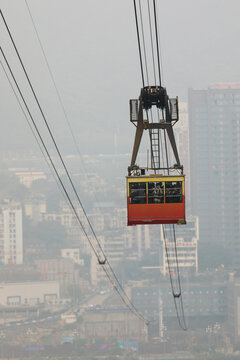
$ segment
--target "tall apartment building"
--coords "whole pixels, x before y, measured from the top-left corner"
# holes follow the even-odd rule
[[[1,205],[0,210],[0,262],[3,264],[23,264],[23,242],[22,219],[22,210],[20,204],[16,203],[7,202]]]
[[[235,266],[240,264],[240,260],[239,253],[240,249],[239,242],[239,210],[240,204],[239,183],[240,185],[239,176],[240,163],[239,159],[240,151],[240,84],[234,83],[218,83],[213,85],[206,90],[189,90],[189,116],[190,138],[190,160],[191,182],[191,204],[192,214],[199,216],[199,236],[201,242],[216,244],[222,244],[230,248],[235,255]]]
[[[189,158],[189,127],[188,110],[188,106],[187,102],[179,102],[179,111],[180,121],[177,122],[174,128],[174,133],[180,159],[180,161],[184,168],[185,182],[185,192],[187,209],[187,213],[189,214],[190,192],[190,181]],[[176,162],[172,158],[171,163]]]

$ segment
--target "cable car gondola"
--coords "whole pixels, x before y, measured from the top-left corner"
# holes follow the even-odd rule
[[[151,67],[153,71],[149,71],[149,66],[144,26],[145,20],[142,15],[145,2],[139,1],[138,6],[134,0],[134,8],[138,43],[139,57],[141,69],[142,85],[139,98],[130,100],[130,120],[136,128],[135,137],[130,165],[128,169],[127,184],[127,197],[128,225],[161,224],[161,231],[165,247],[171,285],[175,308],[180,327],[184,330],[187,330],[184,313],[177,250],[177,245],[175,231],[175,224],[185,224],[185,191],[183,167],[179,158],[173,130],[173,126],[179,120],[178,105],[178,98],[169,98],[166,89],[162,84],[157,18],[156,1],[148,2],[145,8],[148,14],[150,42],[152,61]],[[151,165],[147,158],[147,167],[138,167],[136,161],[144,129],[149,133],[150,145]],[[175,254],[175,260],[172,265],[169,259],[169,250]],[[165,228],[168,228],[169,240],[165,234]],[[139,26],[138,15],[140,19],[140,28]],[[174,275],[176,282],[172,281]],[[171,244],[170,250],[167,244]]]
[[[127,184],[127,197],[128,225],[161,224],[186,224],[185,213],[185,189],[184,182],[183,167],[180,163],[177,148],[173,131],[173,125],[178,119],[178,98],[170,99],[167,94],[166,89],[160,86],[148,86],[141,89],[139,100],[130,100],[130,120],[136,127],[135,139],[133,148],[131,164],[128,169]],[[151,149],[151,167],[143,168],[136,165],[136,160],[143,133],[143,130],[149,130]],[[160,160],[161,136],[160,131],[163,131],[166,146],[166,133],[176,162],[177,163],[170,167],[167,159],[167,168]],[[149,121],[148,111],[154,106],[157,108],[159,117],[157,122]],[[146,171],[153,170],[154,174],[146,175]],[[164,152],[167,158],[167,147]]]
[[[127,201],[128,221],[128,225],[151,224],[186,224],[185,215],[185,199],[184,176],[172,176],[151,175],[147,176],[127,176]]]

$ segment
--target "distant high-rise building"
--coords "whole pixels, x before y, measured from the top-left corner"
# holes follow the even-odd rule
[[[187,210],[187,214],[189,214],[190,190],[190,182],[189,159],[189,128],[188,111],[188,107],[187,102],[180,102],[179,105],[179,111],[180,121],[177,122],[174,128],[174,133],[180,159],[180,161],[184,168],[185,182],[185,191]],[[174,163],[174,159],[170,162]]]
[[[240,151],[240,84],[234,83],[218,83],[211,86],[206,90],[189,90],[189,111],[190,145],[191,197],[191,209],[193,214],[199,216],[199,237],[201,242],[216,244],[221,244],[231,249],[234,256],[235,266],[240,264],[239,227],[239,220],[240,200],[239,187],[240,183],[239,178],[240,163],[239,159]]]
[[[1,204],[0,213],[0,259],[1,263],[6,264],[16,264],[18,265],[23,263],[23,242],[22,219],[22,209],[19,203],[5,202],[7,203]]]

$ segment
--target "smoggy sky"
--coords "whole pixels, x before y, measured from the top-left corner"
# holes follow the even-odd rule
[[[141,83],[133,4],[132,0],[94,0],[90,1],[74,0],[27,0],[29,5],[54,77],[73,128],[80,141],[84,153],[93,148],[98,152],[108,145],[113,147],[113,133],[118,133],[118,143],[124,144],[119,150],[129,152],[132,146],[129,141],[125,145],[126,133],[131,138],[135,132],[129,121],[129,99],[138,97]],[[240,50],[238,45],[240,30],[239,14],[240,10],[240,0],[158,0],[160,34],[164,84],[167,88],[170,96],[178,95],[180,100],[186,101],[188,87],[205,88],[213,82],[240,82],[240,72],[239,68]],[[1,8],[7,21],[42,104],[51,124],[62,142],[67,132],[58,130],[65,126],[63,116],[27,10],[25,0],[0,0]],[[15,129],[20,125],[20,138],[31,136],[4,74],[0,67],[0,83],[2,115],[0,120],[3,131],[8,123],[13,127],[10,136],[14,140],[19,134]],[[1,43],[29,102],[32,106],[33,113],[37,116],[37,111],[27,87],[5,29],[1,21],[0,29]],[[22,124],[15,127],[16,119]],[[88,144],[92,135],[93,143]]]

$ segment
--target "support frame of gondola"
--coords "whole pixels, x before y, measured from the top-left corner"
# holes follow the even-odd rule
[[[176,162],[173,167],[166,168],[166,167],[155,168],[150,167],[146,169],[151,170],[171,170],[173,169],[180,170],[183,175],[183,166],[181,166],[173,130],[173,125],[179,120],[178,97],[171,99],[168,96],[165,88],[158,86],[149,86],[141,89],[141,91],[139,99],[134,99],[130,100],[130,121],[135,125],[136,129],[135,137],[132,154],[131,163],[128,169],[128,175],[130,176],[137,171],[143,171],[147,170],[136,165],[136,160],[142,138],[143,130],[160,129],[166,130],[173,152]],[[165,120],[158,122],[149,122],[149,120],[144,119],[143,110],[150,110],[154,106],[165,111]]]

